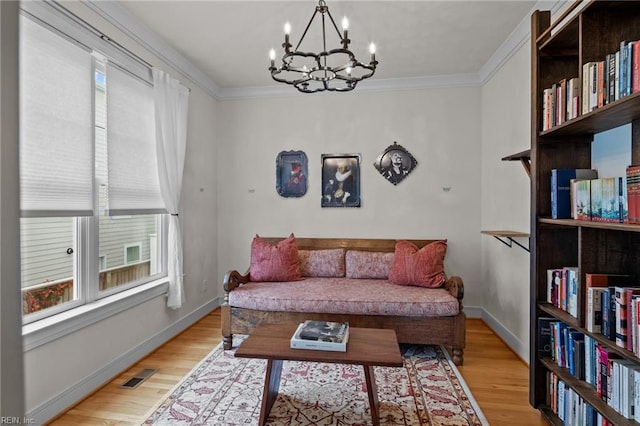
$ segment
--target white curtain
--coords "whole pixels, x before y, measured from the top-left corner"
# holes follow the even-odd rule
[[[153,68],[155,115],[157,148],[158,170],[161,192],[167,211],[170,215],[168,243],[168,268],[169,286],[167,307],[175,309],[181,308],[183,302],[183,255],[180,219],[178,215],[180,202],[186,145],[187,131],[188,103],[189,91],[176,80],[157,68]]]

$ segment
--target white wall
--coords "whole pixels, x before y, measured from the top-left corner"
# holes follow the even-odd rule
[[[217,156],[217,103],[211,96],[100,18],[82,2],[66,2],[65,6],[119,43],[151,63],[168,71],[190,88],[188,137],[181,214],[183,226],[185,304],[181,309],[174,311],[166,308],[166,299],[162,296],[151,300],[51,342],[27,351],[24,355],[26,402],[26,411],[40,423],[73,404],[104,382],[108,381],[176,333],[210,311],[218,302],[221,291],[216,279],[219,275],[216,264],[217,252],[216,210],[217,196],[215,160]]]
[[[530,143],[530,43],[525,43],[482,87],[482,211],[482,230],[511,230],[529,233],[530,229],[530,180],[520,162],[501,161],[502,157],[529,149]],[[483,235],[481,247],[484,318],[519,355],[524,360],[529,360],[529,253],[515,245],[510,248],[488,235]],[[528,247],[529,241],[525,238],[517,238],[518,242]]]
[[[480,272],[480,121],[480,87],[463,87],[380,93],[294,94],[290,97],[220,102],[220,147],[218,163],[219,198],[218,213],[219,244],[218,269],[223,273],[230,269],[248,269],[251,239],[256,233],[263,236],[286,236],[292,232],[299,236],[398,238],[447,238],[449,242],[445,265],[448,275],[460,275],[465,283],[465,306],[479,306],[483,290]],[[362,208],[320,208],[321,180],[321,154],[356,153],[361,155],[361,182]],[[282,150],[303,150],[309,159],[308,193],[300,198],[282,198],[275,190],[276,156]],[[375,159],[394,141],[403,146],[417,159],[418,165],[406,179],[396,186],[386,181],[373,166]],[[443,191],[443,187],[451,187],[449,192]]]

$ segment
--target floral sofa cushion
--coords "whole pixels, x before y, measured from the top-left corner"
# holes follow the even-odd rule
[[[394,257],[394,253],[390,252],[373,252],[353,250],[348,250],[345,255],[346,271],[346,277],[358,279],[366,278],[375,279],[388,279],[390,270]]]
[[[288,238],[281,241],[274,245],[256,235],[253,240],[251,246],[250,275],[251,280],[256,282],[265,281],[293,281],[301,278],[301,273],[299,268],[298,251],[294,235],[292,233]]]
[[[389,277],[390,282],[400,285],[419,286],[433,288],[441,287],[446,280],[444,268],[444,261],[447,248],[447,244],[446,240],[436,241],[419,248],[414,244],[408,241],[401,240],[397,242],[393,261]]]
[[[395,285],[386,280],[375,279],[321,278],[305,278],[294,283],[288,282],[279,282],[247,283],[229,293],[229,305],[233,307],[269,311],[371,315],[385,315],[419,317],[453,316],[459,314],[459,301],[445,289]]]
[[[345,250],[341,248],[336,249],[312,250],[298,250],[298,256],[300,263],[300,268],[302,276],[309,277],[345,277]]]

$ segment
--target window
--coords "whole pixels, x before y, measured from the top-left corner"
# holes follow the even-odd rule
[[[140,262],[141,243],[130,245],[125,245],[125,264],[130,264]]]
[[[21,258],[24,323],[29,323],[146,283],[166,275],[165,240],[167,219],[159,192],[155,153],[153,94],[150,85],[116,61],[41,23],[37,18],[23,11],[20,18],[20,115]]]

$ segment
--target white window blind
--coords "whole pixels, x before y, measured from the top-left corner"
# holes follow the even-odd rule
[[[92,57],[88,51],[22,15],[20,19],[20,182],[22,216],[75,216],[92,215],[94,206],[93,161],[93,131],[92,102],[93,82]]]
[[[107,64],[107,127],[108,167],[108,210],[110,215],[166,213],[160,190],[156,154],[153,88],[146,83],[111,64]]]

